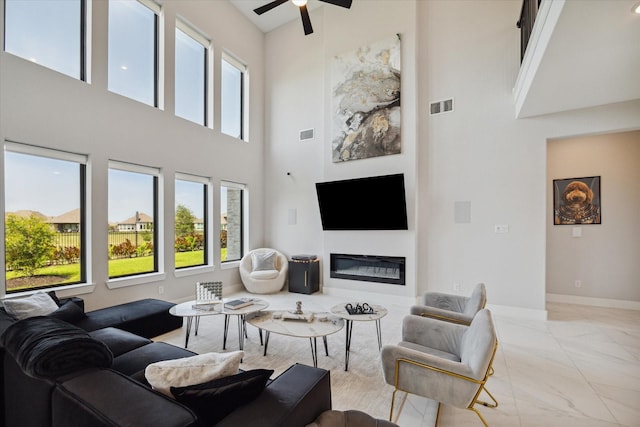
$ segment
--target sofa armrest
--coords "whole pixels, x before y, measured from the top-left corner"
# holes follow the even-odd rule
[[[81,427],[125,426],[148,427],[156,426],[171,427],[185,427],[197,425],[197,417],[192,411],[174,400],[152,390],[116,371],[108,369],[88,371],[84,374],[59,383],[53,392],[51,405],[52,427],[64,427],[68,426]]]
[[[248,427],[303,427],[312,422],[323,412],[331,408],[331,398],[330,375],[329,371],[300,364],[294,364],[270,383],[259,397],[253,401],[237,409],[222,420],[216,427],[235,427],[239,426]]]

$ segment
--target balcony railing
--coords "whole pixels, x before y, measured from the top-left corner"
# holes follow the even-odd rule
[[[534,24],[541,0],[523,0],[523,2],[520,17],[516,25],[521,31],[521,63],[524,57],[529,40]]]

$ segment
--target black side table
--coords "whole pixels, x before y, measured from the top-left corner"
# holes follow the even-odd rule
[[[289,261],[288,275],[289,285],[289,291],[292,292],[306,294],[311,294],[319,291],[319,265],[320,263],[318,259],[308,260],[297,260],[293,259]]]

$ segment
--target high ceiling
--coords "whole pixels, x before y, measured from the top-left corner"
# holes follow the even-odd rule
[[[517,117],[528,117],[601,105],[640,99],[640,15],[631,13],[638,0],[542,0],[541,11],[547,10],[548,14],[538,18],[539,38],[533,42],[533,59],[524,65],[514,90]],[[272,0],[228,0],[265,33],[291,21],[301,19],[298,9],[290,1],[260,16],[252,11]],[[313,22],[313,11],[324,4],[315,0],[309,0],[308,7]]]

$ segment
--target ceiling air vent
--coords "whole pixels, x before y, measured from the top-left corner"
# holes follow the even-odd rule
[[[452,112],[454,108],[454,103],[453,98],[443,100],[430,103],[430,115],[434,115],[447,112]]]
[[[299,133],[299,141],[305,141],[314,139],[314,130],[313,128],[311,129],[301,130]]]

